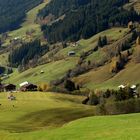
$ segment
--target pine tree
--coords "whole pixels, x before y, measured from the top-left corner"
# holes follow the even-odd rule
[[[102,45],[104,45],[102,46],[107,45],[107,37],[105,36],[103,36],[102,41]]]
[[[98,40],[98,47],[102,47],[102,42],[101,35]]]

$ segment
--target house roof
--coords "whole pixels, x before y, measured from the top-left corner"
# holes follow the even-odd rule
[[[3,87],[5,88],[11,86],[16,87],[16,85],[12,84],[4,84]]]
[[[32,87],[36,88],[38,86],[30,83],[27,84],[22,86],[21,88],[28,88]]]
[[[135,89],[137,86],[136,85],[132,85],[131,88],[131,89]]]
[[[75,51],[70,51],[67,53],[75,53]]]
[[[30,83],[26,81],[24,82],[18,85],[21,87],[29,84]]]
[[[125,88],[127,86],[121,85],[119,85],[118,88]]]

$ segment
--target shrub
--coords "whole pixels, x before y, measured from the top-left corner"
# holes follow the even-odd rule
[[[44,91],[42,92],[49,91],[51,89],[50,85],[46,83],[43,83],[38,86],[38,91]]]
[[[76,87],[74,82],[70,80],[66,80],[64,83],[64,88],[71,92],[72,91],[76,90]]]
[[[89,100],[89,104],[92,105],[98,105],[99,103],[99,98],[96,94],[95,96],[95,93],[90,93]]]
[[[128,60],[128,55],[126,54],[122,54],[120,52],[118,56],[113,58],[112,61],[110,68],[110,72],[115,73],[116,73],[122,69],[124,68],[124,66]]]
[[[122,101],[117,102],[109,103],[102,105],[98,105],[96,109],[96,114],[99,115],[112,115],[125,114],[132,113],[136,113],[140,112],[140,106],[139,108],[140,104],[140,99],[132,99],[128,100]]]

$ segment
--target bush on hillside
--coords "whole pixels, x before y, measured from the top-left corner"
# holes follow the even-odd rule
[[[104,104],[110,102],[115,102],[127,100],[134,98],[139,97],[138,93],[137,93],[132,89],[128,86],[123,89],[115,90],[109,90],[109,89],[105,91],[101,91],[97,90],[93,92],[89,92],[88,98],[89,96],[89,102],[87,102],[91,105],[96,105],[101,104],[99,105]]]
[[[107,37],[105,36],[101,37],[101,35],[98,40],[98,47],[105,47],[103,46],[107,45],[108,41],[107,42]]]
[[[99,97],[94,93],[90,93],[89,100],[89,104],[91,105],[95,105],[95,106],[99,104]]]
[[[38,91],[41,91],[45,92],[50,90],[51,89],[50,85],[46,83],[43,83],[38,86]]]
[[[122,69],[124,68],[124,66],[128,60],[128,54],[121,54],[121,52],[118,56],[113,58],[111,63],[110,70],[111,73],[116,73]]]
[[[74,82],[68,79],[64,82],[64,88],[71,92],[75,90],[76,90],[76,86]]]
[[[140,106],[139,108],[140,104],[140,99],[132,99],[128,100],[116,102],[109,103],[101,105],[98,105],[96,109],[96,114],[99,115],[112,115],[125,114],[132,113],[136,113],[140,112]]]

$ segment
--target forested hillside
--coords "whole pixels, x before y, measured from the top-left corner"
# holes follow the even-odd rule
[[[68,1],[62,0],[52,0],[49,5],[47,5],[43,10],[42,9],[38,15],[40,18],[44,18],[50,14],[54,15],[56,19],[63,15],[65,15],[64,19],[54,23],[50,25],[43,25],[42,28],[43,32],[44,30],[44,35],[45,35],[49,42],[53,43],[59,41],[70,40],[75,41],[80,39],[81,38],[88,38],[99,32],[104,30],[110,27],[111,26],[122,26],[127,25],[127,24],[130,20],[135,21],[139,20],[139,17],[136,12],[132,9],[128,11],[122,8],[124,4],[130,2],[127,0],[87,0],[83,2],[82,0],[66,0]]]
[[[40,3],[44,1],[42,0],[0,0],[0,32],[4,32],[8,30],[11,30],[17,28],[24,19],[25,15],[26,17],[26,12],[34,7]]]

